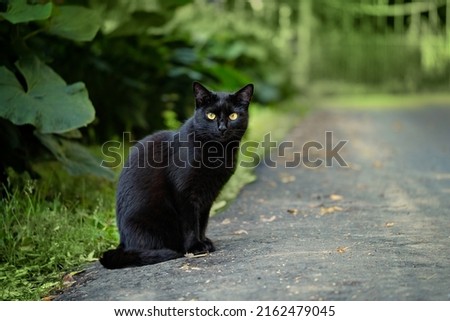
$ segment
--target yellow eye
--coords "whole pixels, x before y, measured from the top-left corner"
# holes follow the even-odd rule
[[[208,112],[206,115],[208,119],[213,120],[217,117],[216,116],[214,113]]]
[[[238,118],[238,114],[237,113],[233,113],[229,115],[229,119],[232,120],[236,120]]]

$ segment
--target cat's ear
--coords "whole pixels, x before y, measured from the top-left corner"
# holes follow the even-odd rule
[[[196,103],[196,107],[199,107],[206,104],[210,98],[212,94],[210,91],[198,82],[193,82],[193,91]]]
[[[236,92],[234,95],[237,99],[247,105],[250,103],[253,93],[254,88],[253,84],[248,84]]]

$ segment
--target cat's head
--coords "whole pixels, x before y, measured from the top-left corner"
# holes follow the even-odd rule
[[[249,84],[234,93],[214,92],[209,90],[199,83],[194,81],[193,86],[196,107],[195,110],[194,121],[196,133],[201,136],[207,138],[221,141],[240,140],[247,129],[249,117],[248,110],[249,104],[253,94],[253,85]]]

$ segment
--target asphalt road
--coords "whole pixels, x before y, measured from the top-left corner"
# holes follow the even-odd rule
[[[287,147],[284,157],[271,157],[278,162],[275,169],[262,165],[257,169],[258,180],[244,189],[238,198],[227,210],[212,218],[209,228],[209,237],[215,241],[217,251],[205,257],[179,259],[151,266],[118,270],[106,270],[97,263],[89,267],[79,276],[75,285],[55,299],[60,300],[450,300],[450,108],[427,106],[419,109],[379,111],[349,111],[329,109],[311,112],[285,140],[294,142],[295,150]],[[325,146],[326,131],[332,132],[333,142],[329,147],[333,148],[342,140],[348,141],[338,153],[348,166],[339,166],[335,158],[331,166],[309,167],[304,163],[294,168],[286,168],[285,163],[293,158],[306,142],[319,142]],[[309,160],[330,159],[334,152],[315,144],[310,145]]]

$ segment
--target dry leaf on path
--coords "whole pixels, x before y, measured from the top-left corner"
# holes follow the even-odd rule
[[[286,184],[289,183],[294,182],[296,179],[296,177],[291,175],[285,175],[287,176],[282,176],[281,178],[281,182]]]
[[[341,211],[344,209],[338,206],[332,206],[330,207],[321,207],[320,210],[320,215],[326,215],[331,214],[337,211]]]
[[[72,276],[70,273],[63,276],[63,285],[66,287],[68,287],[74,284],[75,282],[76,284],[76,280],[73,278],[73,274]]]
[[[242,230],[238,230],[232,233],[236,235],[240,235],[244,234],[248,235],[248,232],[246,230],[240,229]]]
[[[393,222],[387,222],[385,225],[385,227],[389,228],[394,226],[396,224]]]
[[[341,246],[336,249],[336,250],[339,254],[343,254],[343,253],[347,252],[348,248],[349,247],[345,247]]]
[[[260,218],[262,222],[273,222],[276,218],[276,216],[274,215],[269,218],[267,218],[263,215],[261,215]]]
[[[221,224],[226,225],[230,224],[231,222],[231,220],[227,218],[225,219],[221,222]]]
[[[343,196],[336,194],[331,194],[329,198],[333,201],[341,201],[343,198]]]

